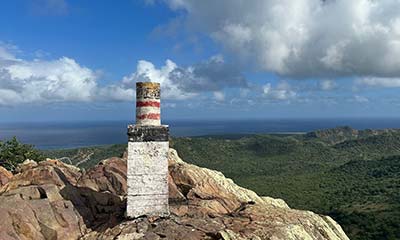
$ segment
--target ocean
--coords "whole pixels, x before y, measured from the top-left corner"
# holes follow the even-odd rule
[[[129,121],[97,121],[95,122],[54,122],[20,123],[0,123],[0,140],[8,139],[15,136],[22,142],[35,145],[38,149],[57,149],[123,143],[127,142],[126,129]],[[162,123],[170,126],[171,135],[176,137],[189,136],[240,134],[273,133],[300,133],[339,126],[350,126],[356,129],[365,129],[400,128],[400,119],[353,119],[274,119],[252,120],[170,120]]]

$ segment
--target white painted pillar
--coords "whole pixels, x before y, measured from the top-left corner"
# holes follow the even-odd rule
[[[143,216],[165,216],[169,215],[168,200],[168,168],[169,130],[167,125],[161,125],[160,116],[160,83],[140,82],[136,84],[137,91],[136,112],[136,125],[128,125],[128,135],[129,139],[128,146],[128,171],[127,175],[128,185],[127,210],[127,217],[132,218]]]

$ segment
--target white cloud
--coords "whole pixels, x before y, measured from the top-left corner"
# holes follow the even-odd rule
[[[263,86],[263,95],[268,98],[275,100],[287,100],[295,98],[297,94],[296,93],[296,92],[292,90],[290,85],[289,84],[285,82],[281,82],[275,87],[276,88],[272,87],[271,83],[268,83]]]
[[[139,61],[135,72],[130,75],[123,78],[123,86],[126,88],[134,88],[134,83],[141,81],[156,81],[161,83],[163,98],[170,99],[185,99],[192,98],[203,92],[218,92],[226,88],[233,88],[238,87],[247,88],[247,81],[234,65],[226,64],[221,56],[217,55],[206,61],[193,65],[185,67],[178,66],[177,64],[170,60],[166,60],[165,65],[159,68],[156,68],[153,63],[143,60]]]
[[[186,67],[178,67],[172,71],[170,75],[171,81],[180,86],[180,88],[188,92],[196,92],[219,91],[225,88],[247,88],[248,84],[245,78],[236,66],[225,62],[221,55],[216,55],[205,61]]]
[[[387,78],[369,77],[364,77],[366,78],[361,78],[356,80],[356,85],[366,86],[371,87],[393,88],[399,88],[400,86],[400,78]]]
[[[355,95],[353,101],[359,103],[368,103],[369,101],[369,99],[363,96]]]
[[[370,76],[381,77],[400,77],[400,13],[398,9],[400,4],[398,0],[349,0],[254,0],[250,1],[238,0],[222,0],[218,1],[206,0],[166,0],[172,9],[185,9],[187,22],[193,30],[205,32],[229,51],[240,59],[251,64],[255,63],[263,70],[294,78],[313,77],[329,78],[334,77]]]
[[[0,60],[6,61],[7,60],[16,60],[14,55],[7,50],[6,47],[4,47],[0,45]]]
[[[152,63],[144,60],[138,62],[135,72],[114,83],[103,86],[98,86],[98,74],[94,71],[77,63],[74,59],[64,57],[54,60],[26,60],[17,58],[13,51],[18,51],[16,47],[0,43],[0,105],[12,105],[28,103],[80,102],[99,101],[133,101],[135,96],[135,83],[141,81],[153,81],[161,83],[163,98],[176,100],[192,98],[206,92],[212,92],[216,100],[223,101],[225,95],[221,92],[226,88],[247,88],[247,81],[235,66],[225,63],[223,57],[219,55],[212,57],[208,60],[186,67],[182,67],[170,60],[166,60],[165,65],[158,68]]]
[[[123,84],[125,88],[135,89],[135,82],[145,82],[150,81],[159,82],[162,87],[162,94],[163,98],[170,99],[185,99],[190,98],[195,96],[197,94],[184,91],[176,84],[170,76],[173,71],[177,69],[177,65],[170,60],[166,60],[165,65],[158,69],[150,62],[144,60],[140,60],[137,65],[136,71],[130,75],[123,78]]]
[[[4,47],[0,47],[0,93],[0,104],[5,105],[10,105],[22,103],[43,102],[72,101],[90,101],[97,87],[96,80],[96,74],[91,70],[80,65],[72,59],[64,57],[57,60],[47,61],[38,60],[28,61],[16,58],[9,50]]]
[[[223,92],[217,91],[213,93],[214,97],[214,98],[216,101],[223,102],[225,99],[225,94]]]
[[[332,90],[336,88],[336,83],[332,80],[325,80],[327,79],[320,81],[319,84],[321,90],[327,91]]]

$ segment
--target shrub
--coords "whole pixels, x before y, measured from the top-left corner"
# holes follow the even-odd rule
[[[0,141],[0,165],[4,167],[10,171],[15,171],[17,165],[21,163],[27,159],[38,161],[43,161],[45,158],[43,154],[38,150],[33,147],[33,145],[25,144],[19,142],[15,136],[11,139],[6,141]]]

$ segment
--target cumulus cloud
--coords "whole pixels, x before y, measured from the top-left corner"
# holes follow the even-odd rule
[[[225,94],[222,92],[218,91],[213,93],[214,97],[215,100],[221,102],[223,102],[225,99]]]
[[[263,86],[263,95],[268,98],[275,100],[287,100],[295,98],[297,94],[296,93],[296,92],[292,90],[290,85],[289,84],[285,82],[281,82],[275,87],[272,86],[271,83],[268,83]]]
[[[359,103],[368,103],[369,101],[369,99],[363,96],[357,95],[356,94],[352,100],[353,101]]]
[[[0,61],[4,62],[7,61],[16,60],[15,56],[4,46],[0,45]]]
[[[14,46],[0,44],[0,105],[15,105],[25,103],[83,102],[98,101],[133,101],[135,96],[135,83],[141,81],[152,81],[161,82],[163,99],[175,100],[192,98],[206,92],[211,92],[217,101],[224,101],[223,90],[227,88],[247,88],[247,82],[240,72],[232,65],[225,63],[221,56],[215,56],[206,61],[189,66],[179,66],[171,60],[166,60],[165,65],[158,68],[152,63],[144,60],[139,61],[134,72],[113,83],[101,87],[98,83],[98,74],[91,69],[81,65],[73,59],[66,57],[53,60],[26,60],[17,58],[13,51]]]
[[[325,80],[327,79],[320,81],[319,85],[321,90],[327,91],[332,90],[336,88],[336,83],[332,80]]]
[[[166,60],[165,65],[159,68],[155,67],[153,63],[142,60],[138,62],[136,71],[123,79],[123,86],[126,88],[133,88],[135,83],[141,81],[156,81],[161,83],[163,98],[172,99],[185,99],[194,97],[203,92],[218,92],[226,88],[247,88],[247,82],[244,76],[232,65],[225,63],[221,56],[214,56],[208,60],[200,63],[185,67],[179,66],[171,60]]]
[[[71,58],[63,57],[59,59],[51,61],[36,60],[30,61],[19,59],[3,46],[0,46],[0,93],[0,105],[9,105],[23,103],[57,101],[90,101],[97,87],[96,80],[96,74],[88,68],[81,66]]]
[[[356,85],[363,86],[373,87],[392,88],[399,88],[400,86],[400,78],[388,78],[370,77],[364,77],[366,78],[357,79],[356,81]]]
[[[218,1],[204,0],[165,0],[173,10],[185,10],[187,23],[195,30],[206,32],[215,40],[240,59],[258,65],[262,70],[274,72],[283,76],[296,78],[319,77],[323,78],[356,76],[393,77],[400,77],[400,16],[398,0],[349,0],[255,0],[251,1],[237,0],[222,0]]]
[[[160,83],[162,87],[162,92],[163,98],[172,99],[184,99],[191,98],[197,94],[190,92],[185,92],[179,85],[175,83],[174,78],[170,77],[173,71],[175,71],[178,67],[174,62],[170,60],[166,60],[165,65],[158,69],[153,63],[144,60],[140,60],[137,65],[136,71],[130,75],[123,78],[122,82],[125,89],[134,89],[136,82],[149,82],[151,81]]]
[[[81,65],[71,58],[63,57],[53,60],[42,60],[38,59],[30,60],[19,59],[14,53],[19,51],[16,46],[4,44],[0,42],[0,106],[8,106],[26,103],[45,103],[68,102],[112,101],[133,101],[135,94],[134,89],[127,88],[120,82],[103,86],[98,86],[98,74],[93,70]]]
[[[183,89],[186,91],[200,92],[205,91],[218,91],[225,88],[230,88],[239,87],[243,88],[247,87],[247,82],[245,78],[236,66],[229,64],[224,61],[223,57],[218,55],[210,58],[209,60],[187,67],[181,67],[177,68],[172,72],[171,77],[175,83],[177,83]]]

